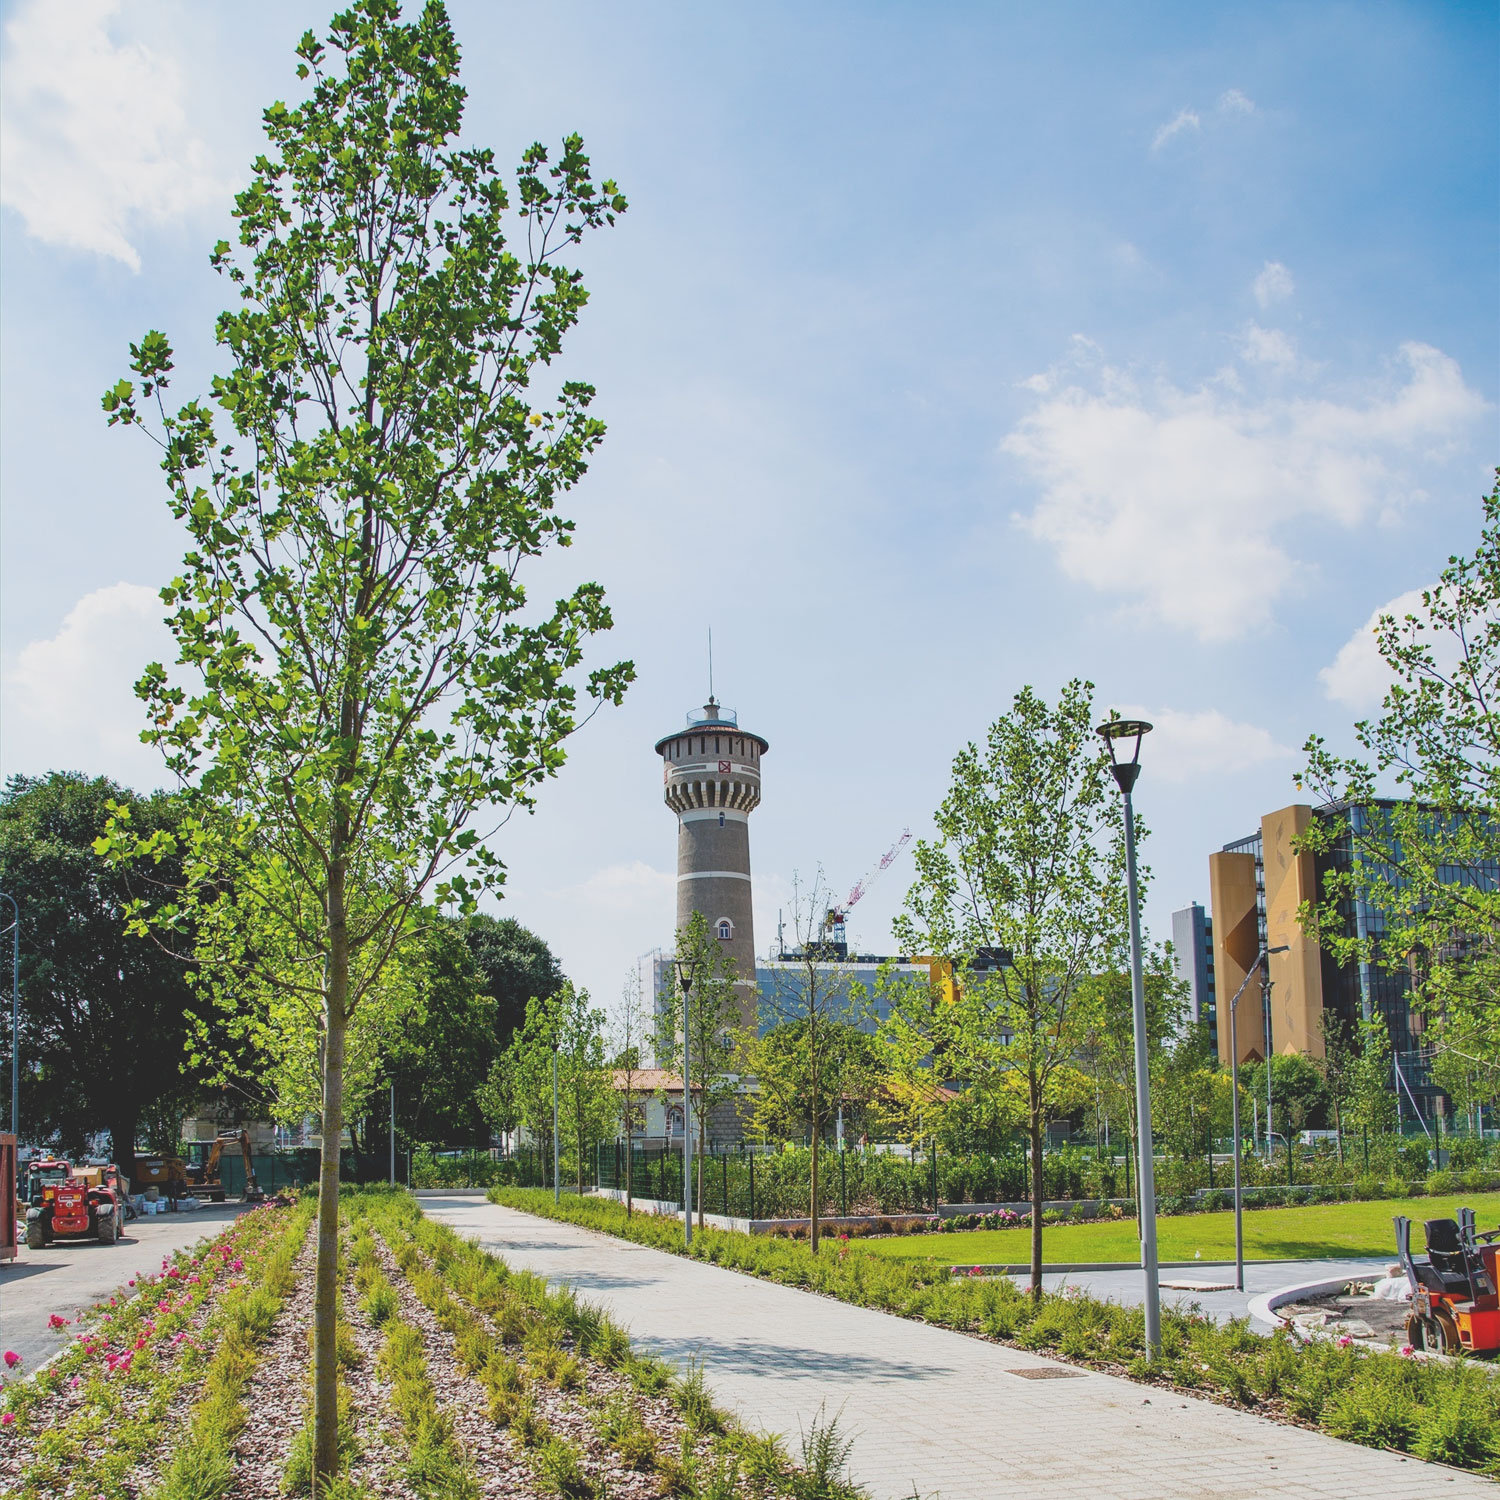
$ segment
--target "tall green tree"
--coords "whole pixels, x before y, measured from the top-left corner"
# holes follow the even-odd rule
[[[680,985],[671,986],[657,1012],[655,1051],[659,1062],[681,1075],[686,1047],[692,1096],[685,1104],[684,1124],[697,1135],[697,1173],[696,1194],[700,1228],[704,1222],[703,1183],[710,1121],[714,1111],[738,1095],[746,1043],[737,986],[738,972],[727,948],[715,935],[703,913],[694,910],[687,926],[676,933],[676,959],[690,966],[693,981],[686,997],[687,1021],[684,1025],[684,994]]]
[[[323,1090],[314,1352],[313,1487],[337,1472],[336,1352],[338,1147],[343,1130],[345,1044],[362,1007],[377,1005],[387,964],[412,939],[423,897],[467,910],[503,873],[483,837],[493,810],[527,805],[559,766],[577,719],[578,673],[588,639],[611,624],[600,587],[586,583],[549,607],[530,602],[521,577],[530,560],[571,538],[557,501],[582,475],[604,429],[588,412],[593,388],[549,372],[587,297],[570,249],[626,207],[612,183],[595,184],[579,138],[526,149],[509,190],[489,150],[458,145],[465,99],[457,43],[440,0],[403,24],[397,0],[360,0],[334,17],[325,44],[309,31],[296,49],[307,98],[265,110],[266,147],[235,203],[239,248],[220,241],[211,258],[236,297],[215,330],[228,365],[206,399],[168,408],[171,345],[154,330],[132,348],[131,371],[104,398],[110,422],[146,427],[160,441],[171,509],[191,535],[182,573],[164,591],[182,675],[152,666],[141,682],[155,740],[194,798],[178,839],[138,837],[122,813],[107,848],[137,859],[180,848],[187,884],[165,920],[191,916],[199,938],[198,971],[273,990],[314,1021]],[[589,675],[586,696],[618,702],[632,671],[622,664]]]
[[[496,1035],[497,1004],[473,958],[464,922],[431,914],[417,969],[415,1010],[385,1048],[385,1076],[396,1088],[398,1135],[409,1141],[473,1146],[488,1143],[488,1127],[479,1104],[479,1092],[499,1051]]]
[[[916,844],[916,875],[894,929],[904,951],[942,955],[953,962],[957,993],[951,1001],[921,998],[893,1007],[894,1029],[919,1036],[925,1028],[966,1087],[1005,1089],[1012,1074],[1023,1096],[1032,1167],[1031,1288],[1041,1297],[1044,1130],[1049,1121],[1078,1107],[1075,1057],[1084,1035],[1080,991],[1093,973],[1118,964],[1127,933],[1122,809],[1108,772],[1108,753],[1095,731],[1091,684],[1074,679],[1052,707],[1028,686],[1016,694],[1010,710],[992,723],[983,746],[971,743],[955,757],[949,791],[935,816],[936,838]]]
[[[1354,725],[1361,753],[1346,758],[1333,753],[1320,735],[1308,738],[1299,784],[1324,800],[1345,804],[1339,816],[1315,820],[1299,843],[1324,859],[1320,896],[1300,913],[1304,926],[1342,963],[1371,962],[1411,973],[1414,1003],[1429,1019],[1425,1040],[1440,1052],[1450,1046],[1466,1054],[1470,1065],[1500,1074],[1500,794],[1500,488],[1485,496],[1479,541],[1471,557],[1451,557],[1436,586],[1423,592],[1421,606],[1402,617],[1381,616],[1375,643],[1392,679],[1377,717]],[[1368,901],[1381,917],[1350,934],[1341,908],[1354,899]],[[1381,800],[1385,789],[1394,789],[1399,800]]]
[[[596,1142],[612,1134],[618,1117],[618,1104],[606,1051],[606,1015],[590,1004],[588,992],[565,982],[560,992],[547,998],[535,998],[528,1004],[525,1019],[499,1061],[495,1092],[505,1099],[517,1122],[530,1133],[549,1161],[553,1142],[554,1058],[559,1145],[571,1147],[577,1190],[582,1191],[586,1153]]]
[[[158,882],[172,882],[179,873],[170,861],[158,871],[120,869],[94,851],[114,806],[128,807],[137,828],[171,835],[178,826],[182,804],[166,794],[139,796],[106,779],[56,771],[41,777],[12,777],[0,795],[0,888],[16,900],[20,915],[21,1079],[20,1121],[24,1140],[57,1140],[65,1149],[80,1150],[90,1135],[107,1131],[121,1169],[133,1176],[135,1147],[144,1122],[166,1116],[175,1121],[208,1088],[209,1078],[190,1058],[190,1043],[202,1008],[187,981],[187,966],[150,937],[127,933],[127,917],[135,902],[155,903]],[[4,1068],[5,1124],[9,1122],[10,1069]],[[179,1131],[174,1123],[169,1131],[174,1149]]]
[[[1134,1157],[1139,1127],[1134,1080],[1132,979],[1120,952],[1113,955],[1111,963],[1086,978],[1078,987],[1075,1016],[1078,1038],[1076,1061],[1089,1080],[1097,1121],[1107,1122],[1105,1133],[1112,1138],[1124,1131],[1127,1151]],[[1168,948],[1147,942],[1142,956],[1148,1063],[1154,1078],[1161,1075],[1162,1065],[1182,1027],[1185,1002],[1185,984],[1178,978]],[[1178,1062],[1186,1071],[1192,1067],[1185,1052]],[[1153,1117],[1158,1116],[1160,1102],[1153,1091]]]
[[[527,1002],[534,997],[547,998],[560,991],[565,981],[560,965],[546,941],[514,919],[476,911],[465,920],[465,935],[484,990],[495,1001],[495,1025],[498,1048],[504,1049],[516,1029],[524,1023]]]

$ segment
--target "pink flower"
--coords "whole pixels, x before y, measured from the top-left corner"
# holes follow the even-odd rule
[[[1408,1358],[1413,1358],[1416,1352],[1413,1345],[1407,1344],[1400,1347],[1398,1352],[1401,1357]]]
[[[51,1329],[57,1330],[65,1327],[69,1325],[69,1320],[57,1314],[53,1314],[49,1316],[48,1325]]]
[[[78,1375],[74,1375],[69,1382],[70,1389],[76,1389],[81,1382],[81,1376]]]
[[[10,1350],[6,1350],[3,1355],[3,1359],[7,1368],[13,1369],[22,1363],[22,1356]]]
[[[13,1425],[16,1419],[14,1413],[7,1411],[0,1415],[0,1426],[9,1426]]]
[[[242,1259],[237,1258],[232,1262],[231,1270],[235,1272],[243,1271],[244,1264]]]
[[[1345,1335],[1340,1337],[1337,1342],[1338,1348],[1346,1348],[1351,1346],[1353,1341],[1350,1336]]]

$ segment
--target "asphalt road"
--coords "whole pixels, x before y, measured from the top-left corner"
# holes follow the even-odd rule
[[[72,1326],[56,1332],[47,1326],[53,1313],[70,1320],[120,1289],[137,1274],[158,1271],[162,1258],[217,1232],[218,1228],[245,1210],[243,1203],[208,1205],[193,1212],[142,1217],[127,1224],[125,1236],[114,1246],[105,1246],[94,1240],[58,1241],[40,1252],[21,1247],[17,1261],[0,1264],[0,1349],[14,1351],[23,1357],[22,1372],[33,1371],[67,1342],[75,1331]]]

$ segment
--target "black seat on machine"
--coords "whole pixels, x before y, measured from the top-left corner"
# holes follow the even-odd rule
[[[1430,1270],[1441,1280],[1443,1291],[1472,1295],[1467,1258],[1463,1250],[1458,1224],[1453,1218],[1427,1220],[1424,1226]],[[1419,1277],[1425,1285],[1432,1285],[1426,1277]]]

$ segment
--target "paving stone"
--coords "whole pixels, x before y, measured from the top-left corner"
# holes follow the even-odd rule
[[[1100,1373],[1079,1379],[1015,1379],[1014,1370],[1060,1368],[1057,1361],[776,1284],[472,1199],[428,1198],[423,1209],[506,1258],[605,1307],[641,1347],[681,1363],[697,1359],[718,1399],[750,1426],[779,1432],[796,1453],[799,1434],[821,1416],[835,1416],[854,1441],[850,1473],[880,1500],[907,1500],[915,1491],[930,1500],[1053,1500],[1063,1493],[1097,1500],[1410,1500],[1433,1495],[1495,1497],[1489,1481]]]

